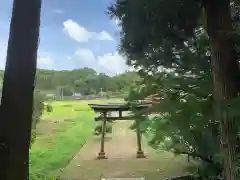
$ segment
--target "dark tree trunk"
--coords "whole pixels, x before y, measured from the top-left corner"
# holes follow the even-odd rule
[[[220,131],[221,147],[223,154],[224,158],[224,162],[225,174],[227,180],[231,180],[235,179],[235,163],[236,154],[235,150],[236,144],[236,138],[235,119],[231,117],[227,109],[227,105],[232,99],[236,97],[239,90],[240,74],[237,61],[235,56],[234,47],[231,37],[232,35],[232,23],[230,11],[230,4],[229,0],[205,0],[205,7],[207,19],[207,29],[210,40],[212,51],[212,70],[213,76],[214,92],[215,108],[216,118],[220,123]]]
[[[8,45],[7,58],[4,76],[3,88],[1,104],[0,131],[0,180],[27,180],[29,171],[29,145],[31,133],[31,127],[33,104],[33,98],[34,84],[36,69],[36,64],[39,34],[40,18],[41,0],[14,0]]]

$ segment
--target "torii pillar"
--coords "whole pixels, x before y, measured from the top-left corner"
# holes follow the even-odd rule
[[[135,120],[136,124],[136,130],[137,140],[137,144],[138,148],[136,158],[146,158],[146,157],[143,150],[142,149],[142,144],[141,143],[142,141],[140,128],[140,124],[138,120]]]
[[[107,112],[103,112],[103,116],[102,127],[102,132],[101,141],[101,145],[100,152],[98,154],[97,159],[107,159],[106,154],[104,150],[105,133],[106,129],[107,114]]]

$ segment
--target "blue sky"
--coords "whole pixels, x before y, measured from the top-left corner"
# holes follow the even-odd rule
[[[127,67],[126,67],[124,58],[117,52],[117,47],[119,43],[119,28],[115,20],[110,20],[106,12],[107,7],[112,2],[109,0],[43,0],[41,19],[40,40],[40,44],[38,54],[38,68],[62,70],[63,69],[73,69],[87,67],[93,68],[98,72],[103,72],[112,75],[125,71]],[[12,0],[0,0],[0,69],[4,68],[8,36],[9,32],[9,24],[11,16],[11,12]]]

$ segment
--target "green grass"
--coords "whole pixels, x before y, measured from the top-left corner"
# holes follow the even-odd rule
[[[35,141],[30,151],[30,180],[51,180],[47,176],[52,174],[57,171],[66,166],[67,164],[75,155],[81,148],[81,147],[87,140],[92,134],[92,130],[94,127],[94,121],[93,119],[94,113],[88,105],[90,103],[94,103],[103,104],[110,101],[91,100],[89,101],[64,101],[46,102],[51,104],[53,108],[53,112],[49,113],[48,112],[44,112],[43,116],[39,123],[38,123],[36,132],[37,136]],[[109,102],[116,102],[115,100],[113,101]]]
[[[56,117],[54,118],[63,117],[76,117],[80,115],[82,111],[91,111],[90,107],[88,105],[89,102],[87,101],[56,101],[54,102],[49,103],[53,108],[53,112],[50,113],[46,112],[44,113],[43,118],[51,118]]]
[[[39,180],[43,180],[43,177],[36,177],[39,175],[45,174],[49,174],[64,167],[81,148],[81,147],[85,142],[92,134],[92,129],[94,126],[93,116],[94,114],[87,105],[87,102],[75,103],[77,102],[54,102],[53,105],[54,112],[50,113],[45,113],[42,119],[37,126],[37,138],[30,151],[30,179]],[[72,111],[72,107],[82,109],[81,111],[76,112]],[[59,118],[61,117],[69,117],[67,118]],[[72,105],[70,106],[63,106],[65,105]]]
[[[54,134],[43,136],[37,139],[30,152],[31,166],[32,172],[39,173],[43,172],[45,173],[64,167],[68,162],[71,157],[78,152],[89,136],[91,135],[93,122],[91,118],[91,113],[84,113],[77,118],[73,120],[61,123],[58,126],[57,132]]]
[[[47,103],[53,106],[53,112],[49,113],[45,112],[43,116],[46,118],[51,117],[76,117],[83,111],[91,111],[91,108],[87,105],[90,104],[95,104],[93,103],[99,104],[103,104],[109,102],[123,102],[123,100],[113,100],[109,99],[111,100],[100,101],[102,100],[91,100],[67,101],[56,101]]]

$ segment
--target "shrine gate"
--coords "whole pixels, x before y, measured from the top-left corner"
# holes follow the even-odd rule
[[[136,124],[137,147],[137,151],[136,158],[144,158],[146,157],[143,150],[142,151],[141,138],[140,124],[137,118],[140,118],[132,115],[125,116],[124,117],[122,113],[128,111],[132,111],[132,107],[133,108],[141,113],[142,111],[142,116],[146,115],[145,111],[142,110],[146,110],[149,108],[149,104],[139,104],[133,107],[130,105],[126,103],[117,103],[119,104],[114,103],[111,103],[107,104],[88,104],[94,111],[95,113],[99,113],[101,114],[93,119],[96,121],[102,121],[102,125],[101,140],[100,152],[98,154],[97,159],[105,159],[107,158],[104,147],[106,124],[107,121],[126,120],[135,120]],[[109,112],[118,112],[118,116],[111,116]]]

